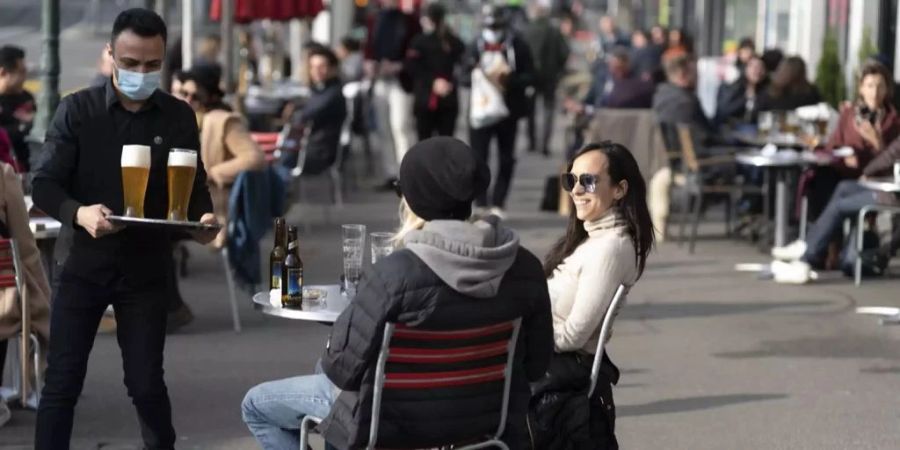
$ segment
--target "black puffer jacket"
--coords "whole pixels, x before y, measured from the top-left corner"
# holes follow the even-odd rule
[[[522,325],[515,355],[509,414],[504,439],[511,448],[525,448],[527,444],[526,416],[530,394],[529,383],[545,374],[552,352],[552,326],[547,288],[539,259],[518,245],[518,239],[513,232],[484,223],[472,224],[456,221],[432,221],[422,230],[410,234],[405,241],[406,248],[385,258],[364,274],[357,297],[336,321],[322,360],[324,371],[332,382],[343,390],[325,421],[319,427],[327,441],[340,449],[364,446],[368,440],[374,370],[385,322],[396,322],[428,329],[453,329],[477,327],[521,317]],[[496,403],[495,394],[473,390],[447,398],[424,399],[413,396],[400,403],[393,401],[391,411],[382,410],[378,445],[393,448],[435,446],[434,438],[452,440],[471,436],[471,430],[489,430],[496,426],[497,414],[478,415],[478,409]],[[405,418],[420,418],[436,411],[450,417],[413,430],[404,427]]]

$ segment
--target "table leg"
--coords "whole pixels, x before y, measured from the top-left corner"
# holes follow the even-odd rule
[[[774,246],[779,247],[784,246],[786,242],[788,208],[787,201],[787,189],[786,170],[776,170],[776,194],[775,217],[775,241]]]

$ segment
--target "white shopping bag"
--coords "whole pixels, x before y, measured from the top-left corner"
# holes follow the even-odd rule
[[[473,129],[480,129],[498,123],[510,115],[509,111],[505,103],[503,96],[500,91],[487,77],[481,68],[477,68],[472,71],[471,92],[470,119],[470,124]]]

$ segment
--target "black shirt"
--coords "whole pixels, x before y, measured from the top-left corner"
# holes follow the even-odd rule
[[[189,220],[197,221],[205,213],[213,211],[206,183],[206,174],[199,156],[199,138],[196,117],[188,105],[159,90],[155,91],[138,112],[129,112],[121,105],[110,78],[104,85],[85,89],[64,98],[54,116],[34,175],[33,192],[35,205],[64,224],[75,228],[72,248],[62,273],[74,274],[98,283],[108,283],[120,276],[130,285],[146,283],[164,278],[170,259],[170,231],[142,228],[127,228],[117,233],[96,239],[76,224],[75,216],[79,207],[101,203],[120,216],[123,212],[123,195],[121,169],[121,146],[128,144],[151,146],[151,167],[144,205],[145,216],[149,218],[165,218],[168,210],[167,171],[168,152],[172,148],[198,149],[197,170],[188,212]]]
[[[22,121],[16,116],[27,115],[33,115],[36,109],[34,98],[27,90],[22,92],[13,94],[0,94],[0,128],[5,129],[10,138],[16,159],[24,171],[29,171],[30,167],[29,157],[31,152],[25,138],[29,133],[34,120]]]

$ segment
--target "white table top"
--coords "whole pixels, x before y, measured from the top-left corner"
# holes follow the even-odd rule
[[[758,167],[800,167],[810,165],[824,165],[830,163],[830,158],[821,156],[810,152],[782,151],[772,154],[764,154],[758,150],[739,153],[735,156],[736,161],[740,163]]]
[[[266,291],[253,294],[253,308],[268,315],[290,319],[333,323],[349,304],[350,300],[342,294],[338,284],[332,285],[319,285],[303,286],[309,288],[323,289],[327,293],[323,301],[306,309],[285,308],[280,306],[274,306],[270,301],[270,293]]]
[[[873,178],[859,181],[860,185],[868,189],[886,192],[900,193],[900,183],[895,183],[893,177],[887,177],[883,178]]]

